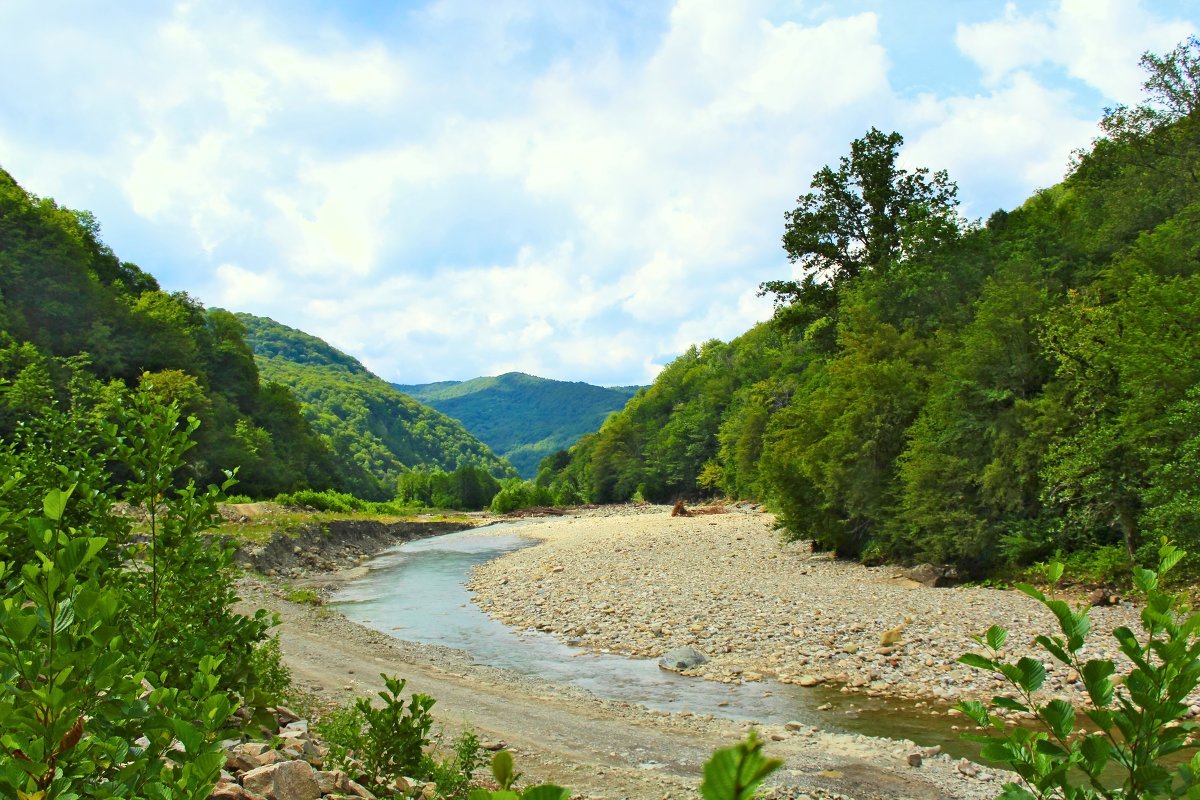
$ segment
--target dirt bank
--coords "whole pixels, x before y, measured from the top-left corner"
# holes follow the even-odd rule
[[[245,569],[256,571],[266,576],[298,579],[329,576],[360,564],[382,550],[411,540],[450,533],[474,527],[483,521],[413,521],[383,522],[371,520],[335,520],[327,522],[304,524],[295,531],[274,533],[266,543],[241,545],[237,554],[237,562]]]

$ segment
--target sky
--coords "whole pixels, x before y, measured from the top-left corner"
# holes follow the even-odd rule
[[[0,0],[0,164],[30,192],[97,214],[105,242],[120,256],[205,304],[269,317],[323,338],[398,384],[463,379],[512,371],[605,385],[644,384],[691,344],[734,337],[771,315],[771,299],[756,296],[760,282],[794,274],[780,245],[784,216],[823,165],[835,162],[872,126],[904,135],[903,165],[946,170],[958,184],[964,215],[981,219],[1063,179],[1073,150],[1089,145],[1104,108],[1141,99],[1140,53],[1168,51],[1200,28],[1200,8],[1183,0],[960,0],[676,0],[438,0],[427,2],[280,0],[212,2]]]

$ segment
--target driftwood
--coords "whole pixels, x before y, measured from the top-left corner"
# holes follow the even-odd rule
[[[504,515],[507,518],[539,517],[550,516],[564,516],[568,514],[568,511],[560,508],[550,507],[527,507],[510,512]]]
[[[693,516],[719,514],[727,513],[728,509],[723,505],[718,505],[702,506],[688,509],[683,500],[678,500],[674,505],[671,512],[671,517],[682,516]]]

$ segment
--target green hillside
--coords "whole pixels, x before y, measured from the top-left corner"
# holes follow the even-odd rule
[[[90,213],[68,209],[23,190],[9,174],[0,169],[0,387],[0,438],[10,443],[21,426],[36,418],[39,424],[55,424],[73,415],[112,420],[128,405],[130,392],[143,391],[180,404],[183,411],[201,420],[194,447],[187,455],[191,475],[203,483],[221,482],[224,469],[238,469],[238,492],[264,497],[301,488],[341,488],[345,483],[328,449],[300,415],[297,402],[285,388],[261,381],[239,321],[225,311],[208,310],[184,293],[163,292],[154,277],[133,264],[120,260],[100,238],[100,224]],[[50,407],[57,411],[48,419],[43,409]]]
[[[462,465],[480,465],[499,477],[515,475],[510,465],[499,458],[455,420],[413,400],[367,370],[361,363],[317,338],[274,321],[245,313],[235,316],[243,324],[259,370],[264,377],[289,387],[301,401],[303,411],[313,428],[325,437],[346,472],[358,476],[354,492],[367,498],[391,497],[399,474],[409,469],[452,471]]]
[[[686,352],[596,434],[585,438],[549,483],[557,495],[610,503],[639,495],[660,501],[718,493],[768,502],[792,536],[852,558],[950,562],[975,575],[1073,552],[1094,566],[1152,558],[1163,535],[1195,552],[1200,546],[1200,187],[1200,43],[1193,39],[1167,59],[1144,59],[1151,73],[1145,105],[1108,111],[1093,147],[1079,154],[1066,181],[979,225],[958,214],[955,186],[944,173],[902,170],[896,163],[902,138],[874,130],[852,144],[849,156],[820,171],[785,219],[784,249],[803,277],[763,285],[778,301],[775,319],[728,343],[713,341]]]
[[[458,420],[473,434],[516,467],[522,477],[531,478],[536,474],[539,462],[549,454],[572,447],[584,434],[596,431],[610,414],[621,409],[640,387],[600,387],[581,382],[563,382],[515,372],[493,377],[482,377],[462,382],[449,381],[422,385],[392,385],[397,389]]]

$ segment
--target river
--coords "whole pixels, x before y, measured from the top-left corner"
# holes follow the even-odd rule
[[[911,740],[922,746],[940,745],[949,754],[977,758],[978,746],[962,740],[950,726],[955,719],[897,702],[849,694],[825,685],[808,688],[768,681],[731,685],[678,675],[659,669],[655,660],[629,658],[615,654],[586,652],[544,633],[515,631],[485,615],[473,602],[465,584],[474,565],[536,543],[520,535],[521,522],[493,525],[481,531],[465,531],[409,542],[383,552],[368,563],[366,575],[343,586],[331,600],[337,609],[351,620],[400,639],[453,647],[468,652],[477,662],[579,687],[606,699],[640,704],[654,710],[700,714],[778,724],[795,721],[825,730]]]

